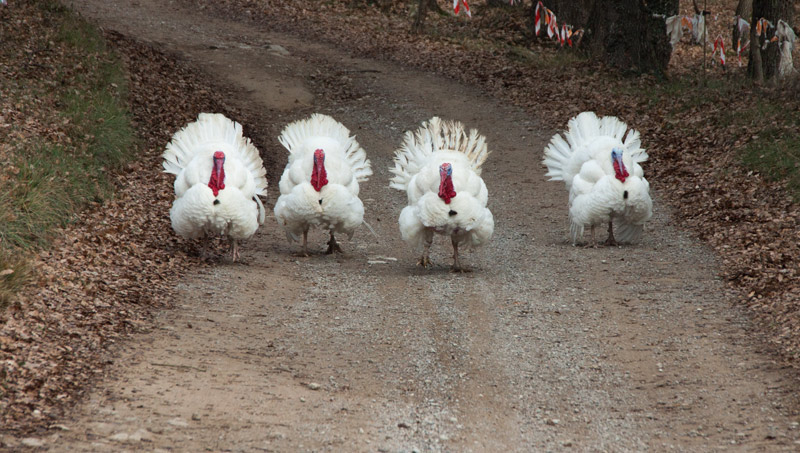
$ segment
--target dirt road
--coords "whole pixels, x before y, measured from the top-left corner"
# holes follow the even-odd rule
[[[669,207],[660,202],[655,180],[656,213],[642,244],[620,248],[578,249],[567,244],[566,193],[561,183],[545,181],[540,163],[542,149],[553,131],[543,130],[531,116],[451,81],[387,63],[353,57],[332,46],[269,32],[266,28],[160,1],[75,0],[75,9],[107,28],[151,42],[189,61],[218,81],[236,88],[237,101],[243,110],[268,112],[269,123],[246,125],[266,140],[256,143],[271,164],[269,205],[273,205],[285,152],[274,138],[283,125],[317,110],[332,115],[353,130],[372,161],[375,174],[362,190],[369,223],[377,230],[377,240],[364,230],[343,245],[348,254],[343,259],[323,255],[325,236],[312,234],[312,257],[297,258],[273,219],[243,249],[243,263],[222,263],[184,279],[175,308],[161,314],[154,329],[121,347],[111,375],[62,427],[69,428],[42,441],[52,451],[321,451],[655,451],[678,450],[796,451],[800,445],[794,378],[759,351],[740,312],[732,308],[724,284],[715,278],[715,260],[708,250],[671,226]],[[414,267],[415,257],[400,240],[396,220],[406,196],[387,187],[392,153],[403,132],[434,115],[457,119],[487,135],[492,152],[484,172],[497,225],[491,246],[464,256],[472,274],[449,274],[450,244],[438,237],[431,257],[438,266],[427,272]]]

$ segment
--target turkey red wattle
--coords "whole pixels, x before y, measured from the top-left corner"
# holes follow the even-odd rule
[[[311,178],[311,184],[318,193],[328,182],[326,170],[324,165],[325,155],[323,149],[318,149],[314,151],[313,162],[313,168]]]
[[[444,163],[439,167],[440,175],[440,185],[438,195],[446,204],[450,204],[451,199],[455,197],[457,193],[454,189],[452,178],[452,166],[448,163]]]
[[[224,152],[218,151],[213,154],[213,163],[211,175],[208,186],[212,190],[215,197],[218,196],[220,190],[225,188],[224,182],[225,178],[224,166],[225,156]]]
[[[622,158],[623,156],[623,151],[616,148],[612,149],[612,162],[615,173],[615,178],[624,183],[626,178],[630,176],[625,166]]]

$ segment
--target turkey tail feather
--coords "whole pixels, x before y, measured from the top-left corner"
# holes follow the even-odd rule
[[[263,225],[265,221],[266,215],[266,211],[262,201],[260,199],[257,195],[253,197],[257,205],[258,214],[257,218],[258,222],[259,225]]]
[[[439,151],[455,151],[465,154],[476,174],[480,175],[482,165],[490,153],[486,144],[486,138],[475,129],[470,129],[468,133],[462,123],[457,121],[443,121],[438,117],[432,117],[428,122],[423,122],[416,132],[406,131],[401,147],[395,152],[394,167],[389,170],[395,175],[390,182],[390,187],[400,190],[407,190],[409,182],[422,168],[432,153]]]
[[[254,178],[256,183],[257,194],[266,196],[267,181],[266,176],[266,171],[258,151],[249,139],[244,137],[241,124],[237,123],[218,113],[200,113],[197,120],[189,124],[174,134],[162,155],[164,159],[163,166],[165,172],[178,175],[198,153],[208,152],[211,147],[218,147],[227,153],[231,153],[241,160]]]
[[[635,243],[640,240],[644,230],[644,225],[638,224],[618,223],[616,231],[616,237],[619,242],[624,243]]]
[[[632,129],[628,130],[628,126],[616,117],[612,116],[607,116],[600,118],[593,112],[583,112],[569,121],[567,131],[563,132],[563,137],[559,134],[555,134],[549,144],[545,147],[543,163],[548,169],[546,175],[552,180],[563,180],[570,187],[574,176],[578,173],[583,162],[577,162],[572,159],[575,152],[590,145],[592,141],[599,137],[607,136],[619,140],[630,154],[634,162],[638,163],[646,161],[648,156],[644,149],[640,148],[641,144],[640,135],[638,131]]]
[[[550,144],[545,149],[545,157],[543,162],[549,170],[546,174],[551,180],[561,180],[566,181],[568,185],[571,183],[571,178],[575,174],[567,175],[566,167],[572,155],[573,150],[567,141],[561,135],[557,134],[552,137]]]
[[[314,112],[309,118],[296,121],[286,126],[281,133],[279,141],[291,154],[297,151],[308,138],[321,136],[331,138],[341,143],[345,153],[346,159],[350,165],[356,180],[360,182],[367,181],[372,174],[370,162],[366,157],[366,153],[357,142],[354,136],[350,136],[350,130],[330,116]]]

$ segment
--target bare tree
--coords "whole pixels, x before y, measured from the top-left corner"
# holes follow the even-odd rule
[[[760,41],[756,36],[756,22],[763,17],[776,26],[779,20],[783,20],[791,26],[793,22],[794,0],[752,0],[752,14],[750,36],[750,60],[748,66],[748,73],[757,85],[766,81],[775,81],[779,73],[780,55],[779,46],[775,43],[768,44],[763,52],[760,44],[764,42],[763,36]],[[773,36],[776,29],[772,28],[767,31],[766,36],[767,40]]]
[[[750,21],[752,17],[753,0],[739,0],[735,14],[745,20]],[[732,42],[735,49],[738,40],[742,39],[742,45],[749,40],[749,36],[740,36],[740,33],[738,25],[735,20],[732,29]]]
[[[677,15],[679,11],[679,0],[647,0],[646,3],[647,7],[654,13],[664,15],[668,17],[670,16]]]
[[[424,27],[424,23],[428,10],[432,10],[438,13],[442,13],[443,12],[435,0],[418,0],[417,5],[417,11],[414,18],[411,29],[413,33],[421,33]]]
[[[572,25],[577,28],[586,26],[588,22],[593,6],[599,1],[595,0],[548,0],[545,4],[553,11],[557,14],[558,19]],[[652,13],[670,16],[678,14],[679,10],[679,0],[648,0],[643,3]],[[611,2],[609,5],[614,6],[623,2]]]
[[[557,16],[558,21],[572,25],[576,29],[586,27],[594,0],[550,0],[545,3]]]
[[[663,17],[657,17],[653,14],[670,15],[677,10],[679,0],[550,0],[551,9],[557,16],[559,23],[566,23],[585,30],[583,45],[594,58],[601,59],[610,65],[626,71],[652,73],[664,75],[672,52],[666,32],[666,24]]]
[[[628,71],[664,75],[671,55],[671,48],[666,31],[666,24],[663,17],[654,16],[654,12],[663,14],[663,11],[653,11],[644,0],[580,0],[592,4],[587,25],[587,34],[584,40],[591,54],[596,58],[601,58],[612,66]]]

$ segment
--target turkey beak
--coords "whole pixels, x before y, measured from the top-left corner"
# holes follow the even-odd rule
[[[621,171],[625,170],[624,169],[624,165],[621,153],[616,153],[618,154],[615,154],[614,158]]]
[[[615,150],[612,153],[613,164],[615,173],[615,177],[620,181],[624,183],[626,179],[629,175],[624,164],[623,159],[623,152]]]
[[[224,157],[220,158],[215,156],[214,161],[214,169],[215,173],[219,174],[222,169],[223,169],[224,165],[225,158]]]

